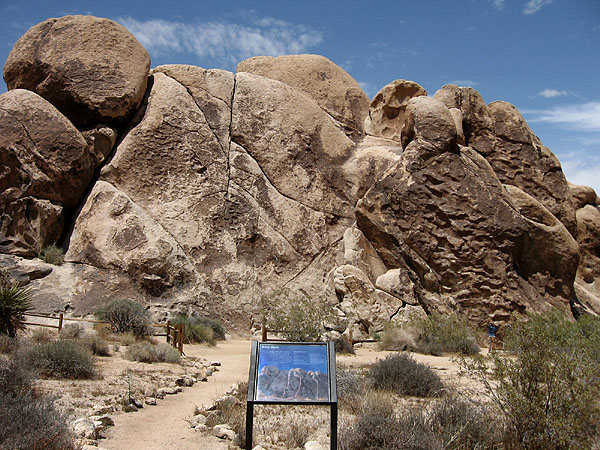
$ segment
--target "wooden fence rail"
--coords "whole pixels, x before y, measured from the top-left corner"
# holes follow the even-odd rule
[[[66,318],[62,312],[57,316],[49,314],[35,313],[25,313],[24,316],[35,317],[59,321],[57,325],[31,322],[23,322],[24,325],[37,326],[57,329],[59,333],[64,326],[65,321],[85,322],[89,323],[110,325],[110,322],[106,321],[67,317]],[[166,328],[165,334],[153,334],[153,336],[166,336],[166,342],[174,347],[183,355],[183,349],[185,329],[183,324],[179,324],[171,325],[170,320],[165,324],[151,324],[150,327],[161,328]]]

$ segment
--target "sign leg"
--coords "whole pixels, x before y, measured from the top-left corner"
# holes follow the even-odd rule
[[[337,450],[337,434],[338,412],[338,403],[331,403],[331,410],[330,417],[331,421],[330,436],[330,450]]]
[[[254,402],[247,402],[246,423],[246,427],[245,434],[246,438],[245,447],[246,450],[252,450],[253,432],[253,416]]]

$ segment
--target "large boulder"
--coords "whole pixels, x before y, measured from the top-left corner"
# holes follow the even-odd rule
[[[427,312],[458,311],[474,319],[481,319],[493,312],[497,318],[508,318],[512,311],[544,310],[549,308],[548,297],[565,312],[569,310],[568,281],[543,296],[539,294],[537,283],[530,284],[525,274],[519,273],[516,257],[523,245],[522,241],[530,229],[523,216],[505,190],[487,161],[470,147],[457,147],[455,126],[450,112],[441,108],[436,100],[418,96],[409,102],[407,124],[412,135],[401,160],[357,203],[356,214],[358,227],[373,245],[387,267],[407,274],[414,287],[414,296]],[[380,280],[378,284],[382,287],[391,285]]]
[[[276,57],[266,56],[259,56],[247,59],[238,64],[237,72],[248,72],[281,81],[309,95],[329,114],[343,125],[351,135],[363,133],[363,124],[369,110],[369,100],[356,81],[346,72],[327,58],[319,55],[304,54],[306,55],[288,55]]]
[[[9,90],[20,88],[34,91],[49,101],[79,127],[99,123],[122,124],[138,107],[145,93],[150,60],[148,53],[129,31],[122,26],[108,19],[89,16],[67,16],[49,19],[32,27],[15,44],[4,66],[4,77]]]
[[[81,134],[56,108],[35,93],[17,88],[0,96],[0,231],[2,251],[29,256],[37,255],[43,246],[55,242],[60,236],[64,223],[63,208],[75,207],[91,179],[97,160],[91,156],[90,148]]]
[[[581,255],[581,262],[578,268],[575,289],[579,301],[583,303],[585,307],[600,316],[600,208],[596,206],[588,204],[577,211],[576,215],[578,228],[578,239]]]
[[[401,142],[401,131],[405,121],[405,111],[410,99],[417,96],[427,96],[427,91],[415,82],[399,79],[390,83],[381,89],[371,101],[367,118],[365,120],[365,132],[370,135],[382,137]]]

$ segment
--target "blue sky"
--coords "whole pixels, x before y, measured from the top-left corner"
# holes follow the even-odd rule
[[[511,0],[331,1],[204,1],[106,0],[102,2],[78,1],[0,0],[0,59],[3,64],[16,40],[30,27],[46,18],[72,14],[91,14],[116,20],[132,31],[150,52],[153,66],[169,63],[186,63],[208,68],[235,70],[237,62],[250,56],[296,53],[314,53],[326,56],[349,72],[371,98],[390,81],[400,78],[416,81],[432,94],[445,83],[471,85],[480,92],[486,102],[505,99],[518,107],[542,142],[557,154],[570,181],[593,186],[600,194],[600,0]],[[0,93],[7,91],[2,81]]]

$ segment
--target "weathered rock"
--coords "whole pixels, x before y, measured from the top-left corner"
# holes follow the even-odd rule
[[[121,123],[132,114],[139,105],[145,92],[150,61],[149,55],[133,35],[122,26],[108,19],[85,16],[67,16],[45,20],[27,31],[17,42],[10,53],[4,67],[4,78],[9,89],[22,88],[34,91],[49,101],[78,126],[100,123]]]
[[[402,131],[402,145],[406,152],[409,144],[413,141],[418,141],[421,145],[427,143],[433,155],[439,152],[452,151],[454,152],[458,150],[457,141],[457,132],[453,116],[445,105],[440,101],[430,97],[413,97],[409,102],[405,112],[405,119]]]
[[[110,416],[106,414],[102,414],[104,415],[99,415],[91,416],[88,418],[94,422],[100,422],[104,428],[105,427],[114,426],[114,421],[111,416]]]
[[[450,113],[429,115],[433,108],[426,97],[418,97],[410,101],[408,124],[414,121],[415,139],[405,149],[402,161],[388,171],[382,180],[370,190],[358,204],[356,210],[358,227],[371,242],[388,268],[401,268],[407,272],[414,286],[415,297],[427,312],[458,310],[473,318],[480,317],[491,311],[506,317],[514,310],[542,310],[548,308],[548,303],[517,269],[515,256],[528,229],[525,221],[507,194],[487,161],[472,149],[455,147],[455,128]],[[563,296],[568,287],[557,285],[555,291],[546,295],[564,311],[568,309],[569,299]],[[445,117],[442,127],[435,123]]]
[[[156,406],[157,404],[157,399],[154,397],[146,397],[145,400],[145,404],[151,406]]]
[[[568,185],[572,195],[574,201],[575,209],[580,209],[587,205],[598,206],[597,199],[598,198],[594,189],[588,186],[577,185],[569,182],[568,181]]]
[[[516,259],[516,266],[519,273],[529,284],[537,289],[540,298],[544,298],[558,309],[568,312],[565,300],[572,297],[572,288],[579,261],[579,247],[577,243],[561,222],[540,203],[531,196],[514,186],[504,185],[505,188],[524,219],[528,230],[519,241]]]
[[[578,299],[589,309],[600,316],[600,208],[588,204],[577,211],[578,236],[578,240],[581,256],[581,261],[577,271],[577,276],[575,286],[575,291]]]
[[[89,129],[80,132],[87,142],[89,151],[95,165],[96,166],[100,165],[108,156],[112,150],[116,142],[117,136],[117,131],[109,126],[99,125]]]
[[[362,134],[363,130],[363,123],[368,113],[369,105],[369,100],[356,81],[342,69],[325,57],[318,55],[287,55],[279,57],[259,56],[247,59],[238,64],[237,72],[248,72],[281,81],[308,94],[329,114],[348,128]]]
[[[195,428],[199,425],[206,425],[207,421],[207,417],[205,415],[201,414],[197,414],[192,417],[189,422],[191,428]]]
[[[355,266],[368,276],[369,280],[374,283],[380,275],[385,273],[387,269],[374,248],[359,229],[354,226],[347,229],[344,233],[344,260],[345,264]]]
[[[95,166],[90,156],[86,142],[76,128],[52,105],[33,92],[18,89],[0,95],[0,231],[2,251],[27,256],[37,255],[43,246],[56,242],[62,231],[64,221],[63,208],[72,208],[77,204],[92,175]]]
[[[418,96],[427,96],[427,91],[415,82],[400,79],[393,81],[381,89],[373,99],[369,107],[368,115],[365,121],[365,132],[371,135],[387,138],[401,143],[401,131],[405,121],[405,113],[408,102],[411,98]]]
[[[194,382],[194,381],[191,376],[183,375],[185,376],[176,379],[175,382],[177,386],[189,387],[193,386]]]
[[[493,102],[488,106],[495,136],[493,151],[485,156],[492,166],[502,183],[516,186],[535,198],[563,223],[570,233],[575,237],[577,232],[574,207],[571,192],[558,160],[554,154],[546,147],[542,145],[539,139],[533,133],[517,109],[508,102]]]
[[[457,108],[449,108],[450,113],[451,113],[454,120],[457,132],[457,143],[461,145],[466,145],[465,141],[465,137],[463,127],[463,118],[461,110]]]
[[[95,439],[98,437],[98,433],[102,430],[103,427],[101,422],[92,420],[85,418],[81,418],[73,421],[72,427],[74,434],[80,437],[88,439]]]
[[[376,288],[385,292],[390,295],[402,300],[405,303],[416,305],[418,302],[414,294],[414,285],[409,276],[408,272],[404,269],[397,268],[399,269],[392,269],[377,277],[375,284]]]
[[[461,87],[454,85],[445,85],[434,94],[434,98],[443,102],[447,107],[451,109],[455,108],[461,111],[462,117],[462,125],[464,140],[464,144],[473,147],[479,152],[486,156],[493,150],[493,144],[492,121],[486,105],[481,96],[475,89],[468,87]]]

